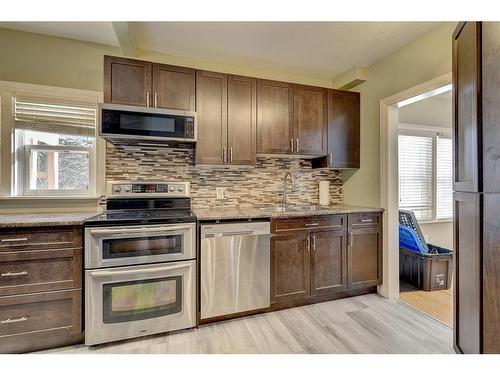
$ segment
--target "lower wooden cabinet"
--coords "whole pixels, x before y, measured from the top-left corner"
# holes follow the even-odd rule
[[[9,228],[0,230],[0,318],[0,353],[16,353],[27,352],[72,344],[83,341],[82,320],[82,251],[83,253],[82,226],[62,226],[56,227]]]
[[[354,214],[346,219],[346,215],[335,215],[275,220],[271,224],[272,229],[271,244],[271,308],[279,308],[316,302],[320,300],[334,299],[351,292],[371,290],[382,281],[382,268],[381,213],[367,213],[366,215]]]

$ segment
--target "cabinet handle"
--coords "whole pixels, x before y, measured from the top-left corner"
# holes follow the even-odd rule
[[[148,90],[146,93],[146,106],[149,107],[150,107],[150,93]]]
[[[373,219],[362,219],[359,221],[364,222],[373,222]]]
[[[312,250],[315,251],[316,251],[316,236],[314,233],[312,236]]]
[[[223,162],[224,164],[227,163],[227,151],[225,147],[223,147]]]
[[[291,153],[294,153],[294,143],[293,139],[290,139],[290,147]]]
[[[306,241],[306,248],[309,253],[310,251],[310,245],[311,239],[310,241],[310,236],[307,236]]]
[[[0,277],[14,277],[21,276],[25,276],[29,273],[26,271],[22,271],[20,272],[9,272],[0,274]]]
[[[24,316],[23,317],[17,318],[8,318],[4,320],[0,321],[0,324],[7,324],[19,322],[23,322],[28,320],[28,317]]]
[[[231,146],[229,149],[229,162],[232,163],[233,163],[233,150]]]
[[[158,108],[158,96],[156,91],[154,94],[154,107],[157,108]]]
[[[299,151],[299,140],[300,139],[296,138],[296,143],[295,152],[298,153]]]
[[[352,247],[353,245],[353,234],[352,230],[349,234],[349,242],[348,240],[349,247]]]
[[[26,241],[29,239],[26,237],[22,237],[24,238],[5,238],[0,240],[0,242],[17,242]]]
[[[333,166],[333,157],[332,153],[329,153],[329,166]]]
[[[304,225],[307,227],[319,226],[319,222],[316,222],[312,223],[305,223]]]

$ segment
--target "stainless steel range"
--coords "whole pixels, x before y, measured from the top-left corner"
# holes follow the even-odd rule
[[[85,344],[90,345],[192,327],[196,324],[196,218],[190,208],[189,183],[169,182],[109,182],[107,188],[108,193],[107,210],[102,214],[89,219],[85,223]]]

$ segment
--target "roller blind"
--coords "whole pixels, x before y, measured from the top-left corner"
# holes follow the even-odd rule
[[[437,219],[451,219],[453,214],[452,191],[452,142],[450,138],[439,136],[437,137],[436,156],[436,213]]]
[[[14,115],[17,128],[37,130],[51,132],[62,132],[83,134],[93,131],[96,125],[96,115],[97,111],[96,106],[92,104],[64,102],[46,98],[46,99],[17,96],[14,99]]]
[[[432,160],[433,140],[431,136],[408,135],[400,134],[398,138],[399,187],[399,206],[401,209],[410,210],[414,212],[417,219],[424,220],[428,220],[432,219],[433,213],[432,205],[433,179],[433,165]]]

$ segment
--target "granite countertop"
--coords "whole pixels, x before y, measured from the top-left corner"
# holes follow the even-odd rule
[[[321,215],[340,214],[366,212],[383,212],[383,208],[377,208],[340,204],[336,204],[313,211],[300,211],[288,210],[283,212],[268,210],[262,210],[258,207],[248,206],[222,207],[208,208],[198,208],[193,210],[199,220],[215,220],[238,219],[272,218],[300,217]]]
[[[9,214],[0,214],[0,228],[19,227],[44,226],[75,225],[82,225],[84,220],[96,215],[100,212],[91,211],[89,212],[84,212],[62,213],[57,212],[45,213],[39,213],[19,214],[15,213]]]

